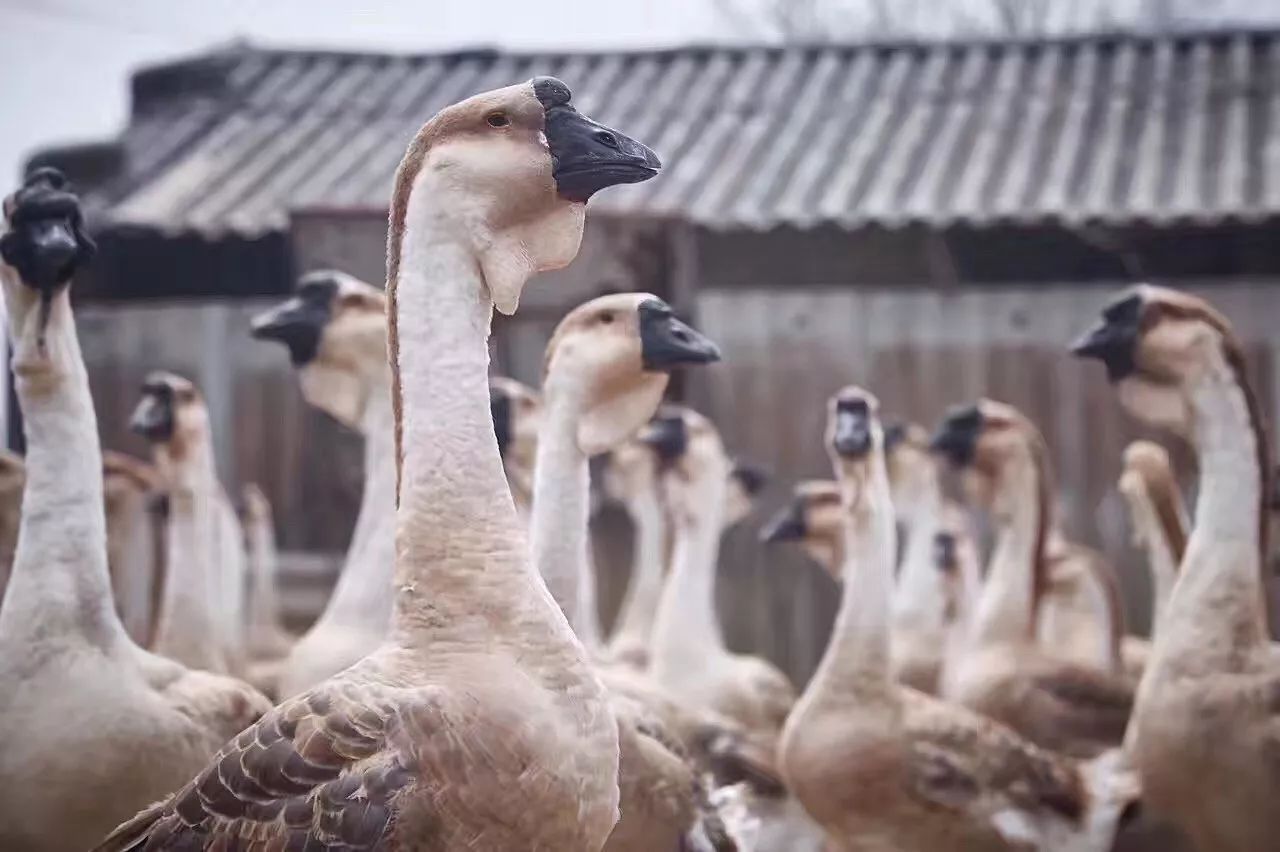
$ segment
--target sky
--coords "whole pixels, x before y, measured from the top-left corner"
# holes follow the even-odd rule
[[[740,38],[742,17],[725,18],[723,8],[752,9],[763,3],[785,0],[410,0],[73,0],[0,0],[0,192],[18,178],[23,159],[33,150],[48,144],[99,140],[115,135],[127,121],[129,73],[138,66],[188,55],[243,36],[263,45],[413,51],[474,46],[588,48],[665,45]],[[1178,0],[1201,16],[1280,20],[1280,0]],[[1141,0],[1073,0],[1119,8]],[[985,0],[944,0],[973,8]],[[840,0],[790,0],[834,4]]]
[[[128,74],[137,66],[186,55],[242,36],[265,45],[359,48],[416,51],[464,46],[553,47],[643,46],[713,39],[723,27],[712,3],[699,0],[524,0],[235,0],[0,0],[0,177],[0,184],[7,185],[17,178],[23,159],[34,149],[50,143],[87,141],[115,135],[127,120]]]

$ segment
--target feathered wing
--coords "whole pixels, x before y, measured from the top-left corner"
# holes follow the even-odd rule
[[[1039,745],[1077,757],[1093,757],[1123,742],[1134,699],[1134,684],[1127,678],[1069,664],[1056,664],[1031,673],[1030,684],[1020,708],[1027,725],[1015,725]]]

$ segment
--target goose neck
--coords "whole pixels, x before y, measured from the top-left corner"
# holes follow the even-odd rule
[[[578,445],[578,427],[586,405],[581,385],[552,374],[544,387],[544,421],[540,430],[535,462],[531,524],[531,541],[534,564],[577,635],[590,649],[599,648],[599,631],[589,548],[589,461]]]
[[[0,636],[78,637],[103,648],[127,638],[115,610],[108,571],[101,454],[96,418],[67,289],[52,295],[42,352],[38,340],[38,307],[22,312],[17,306],[32,299],[14,270],[0,263],[0,272],[10,310],[10,326],[14,348],[14,388],[22,413],[26,446],[26,480],[19,525],[18,545],[0,617]]]
[[[976,638],[984,642],[1024,642],[1034,639],[1037,603],[1042,577],[1045,545],[1049,521],[1046,488],[1039,465],[1027,458],[1011,464],[1001,481],[997,519],[999,529],[988,572],[978,604],[975,624]]]
[[[654,630],[654,659],[656,665],[683,665],[699,650],[718,652],[725,648],[715,604],[715,592],[720,538],[722,534],[725,509],[727,477],[712,475],[705,476],[691,511],[676,512],[671,570],[661,594]]]
[[[636,495],[628,501],[627,509],[634,527],[634,548],[631,576],[619,615],[619,623],[613,642],[647,649],[651,639],[664,581],[667,537],[667,522],[657,490],[653,488]]]

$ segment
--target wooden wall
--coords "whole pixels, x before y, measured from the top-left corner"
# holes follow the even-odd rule
[[[1091,323],[1114,286],[1034,286],[943,290],[841,288],[708,290],[698,296],[699,325],[724,348],[725,359],[694,384],[694,399],[718,420],[731,450],[771,467],[775,477],[755,518],[731,535],[723,555],[719,598],[731,645],[764,650],[799,678],[807,675],[819,659],[834,611],[836,592],[830,579],[791,548],[763,549],[754,542],[755,530],[797,479],[831,475],[821,443],[827,396],[846,383],[861,383],[878,395],[887,418],[911,419],[932,427],[948,405],[971,402],[984,395],[1018,406],[1040,426],[1051,449],[1066,531],[1107,553],[1119,566],[1132,626],[1145,630],[1149,619],[1145,564],[1130,544],[1127,514],[1115,487],[1122,449],[1140,430],[1122,413],[1098,363],[1083,363],[1065,354],[1066,344]],[[1229,317],[1247,345],[1253,378],[1272,423],[1280,416],[1280,284],[1257,282],[1194,286]],[[1168,442],[1187,487],[1193,484],[1194,470],[1185,450]]]
[[[689,376],[689,398],[720,422],[730,450],[770,468],[775,478],[755,516],[727,538],[718,598],[731,645],[766,653],[802,681],[819,659],[837,602],[832,581],[789,548],[763,550],[754,542],[757,526],[783,499],[796,478],[829,474],[820,443],[824,399],[848,381],[865,384],[879,395],[887,414],[934,423],[947,405],[987,395],[1018,405],[1040,424],[1054,453],[1067,530],[1101,547],[1121,564],[1131,615],[1138,627],[1146,624],[1146,578],[1128,542],[1127,517],[1113,486],[1121,449],[1136,432],[1120,411],[1098,367],[1065,356],[1065,344],[1091,321],[1111,287],[1041,286],[926,290],[833,287],[705,290],[693,299],[698,324],[724,347],[725,362]],[[189,376],[202,387],[211,408],[221,473],[232,490],[249,481],[259,482],[274,504],[281,548],[328,556],[293,560],[291,609],[300,621],[317,609],[352,528],[361,482],[359,439],[303,402],[283,347],[253,341],[246,335],[250,316],[274,300],[79,306],[78,320],[105,446],[145,455],[146,447],[125,428],[142,379],[149,370],[164,367]],[[1248,343],[1257,387],[1274,421],[1280,405],[1280,285],[1264,282],[1197,286],[1229,316]],[[537,383],[545,339],[566,307],[541,298],[530,301],[519,317],[495,322],[495,369]],[[607,512],[599,519],[602,608],[610,620],[626,583],[628,531],[618,512]],[[596,278],[599,289],[621,289],[630,279]],[[645,288],[660,289],[660,263]]]

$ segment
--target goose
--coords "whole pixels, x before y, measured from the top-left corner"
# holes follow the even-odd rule
[[[130,420],[130,428],[151,442],[156,466],[160,472],[168,497],[166,580],[153,650],[189,666],[219,673],[247,674],[248,654],[244,643],[246,567],[243,532],[233,507],[217,478],[207,409],[199,391],[191,381],[170,372],[154,371],[143,381],[141,397]]]
[[[906,540],[896,594],[893,599],[893,666],[898,681],[923,692],[937,695],[947,650],[964,632],[979,583],[975,563],[956,547],[957,541],[967,538],[959,527],[964,516],[943,499],[936,456],[930,451],[927,431],[915,424],[903,424],[885,429],[885,456],[893,504],[900,524],[906,529]]]
[[[853,385],[834,394],[828,405],[827,443],[836,473],[840,503],[832,507],[826,489],[805,488],[807,499],[821,499],[814,511],[842,513],[842,595],[835,628],[818,669],[787,719],[778,753],[789,788],[828,834],[831,850],[966,850],[1039,850],[1060,852],[1109,849],[1137,787],[1116,751],[1084,764],[1039,749],[999,723],[898,683],[892,661],[895,521],[876,397]]]
[[[364,483],[354,532],[335,588],[318,620],[292,647],[277,677],[278,696],[290,697],[312,687],[368,655],[386,639],[392,616],[395,549],[395,457],[390,372],[387,359],[386,297],[379,288],[337,270],[317,270],[301,277],[294,296],[254,318],[250,329],[254,338],[286,345],[305,400],[364,437]]]
[[[642,671],[647,670],[653,626],[665,576],[669,541],[669,527],[660,487],[660,474],[657,457],[636,437],[632,436],[609,452],[603,472],[603,492],[624,507],[631,520],[634,531],[633,560],[631,574],[613,631],[608,641],[606,655],[612,662]]]
[[[1280,794],[1280,765],[1270,758],[1280,747],[1280,664],[1270,648],[1261,558],[1266,546],[1265,504],[1270,450],[1239,342],[1227,320],[1202,298],[1143,284],[1116,296],[1103,310],[1101,321],[1072,345],[1075,355],[1102,361],[1123,408],[1143,422],[1175,431],[1190,441],[1197,455],[1201,479],[1192,529],[1137,695],[1128,747],[1142,780],[1148,806],[1184,830],[1198,848],[1218,852],[1258,852],[1274,848],[1280,822],[1274,803]]]
[[[0,611],[0,688],[6,697],[0,705],[0,776],[6,791],[0,798],[0,849],[39,852],[86,848],[118,821],[179,785],[215,752],[219,745],[268,709],[266,700],[244,683],[190,669],[141,649],[126,633],[112,600],[108,570],[102,468],[96,420],[68,293],[71,276],[92,256],[93,246],[83,229],[79,204],[60,172],[40,168],[3,202],[4,227],[0,240],[0,277],[9,318],[15,391],[24,415],[27,481],[10,584]]]
[[[719,352],[713,343],[677,319],[666,303],[649,294],[620,293],[596,298],[574,309],[556,326],[546,350],[541,425],[538,435],[530,525],[533,563],[589,652],[595,647],[595,605],[589,549],[589,459],[618,445],[653,415],[667,386],[670,369],[719,360]],[[693,836],[710,838],[697,813],[708,801],[698,795],[699,783],[674,734],[653,727],[661,724],[660,709],[632,691],[609,689],[609,698],[619,725],[621,817],[605,849],[643,851],[684,848]],[[711,835],[723,833],[717,822]]]
[[[152,503],[161,491],[159,473],[144,461],[119,452],[103,451],[103,475],[109,570],[118,613],[126,630],[135,643],[148,648],[153,642],[154,621],[160,592],[162,563]]]
[[[541,419],[541,401],[538,393],[526,385],[508,377],[495,376],[490,379],[491,405],[499,447],[511,492],[521,518],[529,519],[533,496],[534,470]]]
[[[1067,661],[1037,641],[1037,619],[1047,571],[1046,542],[1052,521],[1051,488],[1043,439],[1031,423],[1014,408],[986,399],[975,405],[950,410],[932,443],[953,465],[965,471],[967,489],[977,501],[990,506],[1000,531],[964,648],[950,661],[943,686],[944,696],[1003,722],[1038,745],[1076,756],[1094,756],[1121,743],[1132,702],[1132,684],[1120,674]]]
[[[1051,521],[1045,544],[1046,576],[1037,628],[1040,643],[1060,659],[1109,672],[1121,672],[1123,668],[1124,611],[1118,577],[1113,566],[1100,552],[1069,540],[1055,521]]]
[[[1185,551],[1189,523],[1186,509],[1167,451],[1158,444],[1147,440],[1139,440],[1131,443],[1124,451],[1122,473],[1118,481],[1118,489],[1126,503],[1130,514],[1134,543],[1145,549],[1152,586],[1152,637],[1157,635],[1177,577],[1178,567]],[[1150,643],[1128,635],[1124,648],[1126,663],[1133,674],[1140,675],[1150,654]]]
[[[277,585],[278,557],[271,504],[259,485],[250,482],[243,489],[243,524],[249,583],[246,599],[246,626],[245,643],[250,662],[248,679],[269,695],[277,694],[279,676],[284,659],[294,642],[282,625]]]
[[[0,449],[0,601],[2,601],[12,567],[21,515],[21,502],[26,479],[25,465],[21,456],[5,449]]]
[[[667,406],[640,435],[663,463],[662,486],[674,529],[672,565],[661,596],[653,630],[650,671],[655,681],[694,706],[716,712],[738,723],[770,751],[795,697],[795,689],[782,671],[758,656],[731,653],[724,642],[715,608],[714,588],[718,564],[719,541],[725,524],[732,465],[716,428],[705,416],[685,407]]]
[[[569,264],[580,246],[587,198],[604,187],[651,178],[660,167],[656,156],[641,144],[576,112],[566,85],[555,78],[540,77],[449,105],[417,131],[396,173],[390,208],[387,295],[397,477],[395,596],[389,639],[360,662],[280,705],[235,739],[187,786],[117,829],[98,849],[228,848],[254,841],[268,848],[337,846],[386,850],[601,850],[618,819],[618,728],[603,687],[561,611],[536,572],[506,483],[490,414],[488,335],[494,308],[511,315],[530,276]]]

